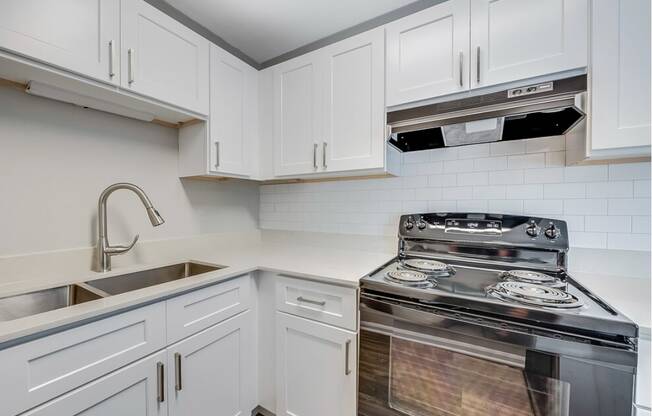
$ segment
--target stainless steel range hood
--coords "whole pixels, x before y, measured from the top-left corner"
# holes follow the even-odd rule
[[[503,140],[514,140],[565,134],[580,122],[585,116],[582,97],[586,92],[586,74],[537,84],[526,85],[488,94],[401,110],[388,112],[387,116],[388,124],[391,129],[390,143],[402,151],[412,151],[498,141]]]

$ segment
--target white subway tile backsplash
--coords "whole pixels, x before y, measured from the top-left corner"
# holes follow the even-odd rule
[[[629,181],[617,181],[615,182],[599,182],[589,183],[586,185],[587,189],[587,198],[631,198],[633,195],[633,182]]]
[[[544,199],[582,199],[586,197],[586,185],[583,183],[574,183],[570,184],[544,184]]]
[[[633,250],[650,251],[651,248],[650,235],[642,234],[617,234],[609,233],[608,238],[608,244],[607,248],[611,249],[628,250]]]
[[[609,179],[614,180],[627,180],[646,179],[650,179],[650,165],[649,161],[644,163],[632,163],[614,164],[608,166],[609,174]]]
[[[597,165],[595,166],[578,166],[568,167],[565,169],[564,178],[565,182],[589,182],[604,181],[608,179],[608,166],[604,165]]]
[[[569,234],[569,243],[571,247],[586,248],[607,248],[607,233],[587,232],[574,232]]]
[[[524,212],[531,215],[552,216],[559,215],[563,213],[563,200],[524,200]]]
[[[493,199],[505,199],[506,191],[506,187],[503,185],[488,185],[484,186],[477,186],[473,187],[473,198],[486,200]]]
[[[462,173],[458,174],[457,181],[458,186],[481,185],[488,185],[488,177],[489,177],[487,172],[475,172],[473,173]]]
[[[547,138],[438,149],[402,154],[401,176],[391,178],[292,184],[263,185],[260,189],[260,228],[386,235],[394,235],[401,213],[469,211],[545,216],[567,221],[572,247],[649,250],[651,233],[650,200],[650,163],[575,166],[565,167],[564,138]],[[317,215],[321,221],[312,221]]]
[[[594,232],[631,233],[631,216],[585,216],[585,231]]]
[[[506,190],[506,199],[519,199],[523,200],[534,199],[543,199],[544,195],[544,186],[540,184],[533,184],[529,185],[518,185],[508,186]]]
[[[471,159],[467,159],[465,160],[447,160],[443,162],[443,169],[444,173],[472,172],[473,170],[474,161]]]
[[[650,199],[610,199],[609,201],[608,211],[609,215],[651,215],[651,210]]]
[[[538,168],[545,167],[545,153],[535,153],[537,154],[532,154],[516,155],[508,156],[508,169],[525,169]]]
[[[632,216],[632,233],[650,234],[652,226],[651,217],[649,216]]]
[[[525,183],[558,183],[563,182],[564,174],[564,168],[543,168],[541,169],[526,169],[524,172],[525,175],[524,178]]]
[[[523,200],[489,200],[489,212],[494,213],[519,215],[523,214]]]
[[[605,199],[568,199],[564,201],[564,214],[577,215],[607,215],[608,209],[608,201]]]
[[[651,180],[635,180],[634,183],[634,189],[633,196],[637,198],[650,198],[651,194]]]
[[[496,156],[494,157],[480,158],[474,160],[474,171],[489,171],[502,170],[507,169],[507,156]]]
[[[507,185],[514,184],[524,184],[524,171],[520,170],[506,170],[504,171],[497,171],[489,172],[489,184],[503,184]]]
[[[428,177],[428,186],[437,186],[448,187],[457,185],[457,174],[440,174],[438,175],[432,175]]]
[[[491,155],[490,144],[486,143],[487,144],[482,144],[462,146],[458,148],[458,158],[460,159],[479,158],[486,157]]]

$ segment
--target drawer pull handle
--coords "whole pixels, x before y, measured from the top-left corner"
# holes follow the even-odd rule
[[[176,353],[174,354],[175,366],[175,389],[177,392],[182,390],[182,385],[181,364],[181,358],[182,358],[180,353]]]
[[[165,377],[164,373],[165,371],[163,362],[157,362],[157,401],[160,403],[164,402],[165,398]]]
[[[347,340],[345,344],[345,375],[349,376],[348,375],[352,372],[350,368],[349,367],[349,362],[350,350],[351,340]]]
[[[320,306],[324,306],[326,305],[326,301],[320,301],[308,299],[301,296],[299,296],[298,298],[297,296],[297,301],[301,302],[308,303]]]

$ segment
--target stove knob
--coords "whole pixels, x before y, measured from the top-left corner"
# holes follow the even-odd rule
[[[546,229],[544,232],[545,236],[549,239],[555,239],[561,234],[555,225],[551,223]]]
[[[404,224],[404,225],[407,230],[411,230],[414,226],[414,222],[412,217],[411,216],[407,218]]]
[[[418,229],[421,230],[425,229],[426,227],[426,223],[422,220],[420,220],[417,224]]]
[[[540,233],[540,228],[536,223],[532,222],[526,228],[526,234],[531,237],[537,237]]]

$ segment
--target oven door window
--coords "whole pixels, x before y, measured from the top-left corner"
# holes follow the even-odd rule
[[[468,416],[569,416],[570,387],[569,383],[528,371],[514,362],[502,362],[485,357],[477,347],[462,344],[442,346],[417,342],[396,337],[390,337],[388,398],[387,405],[399,414],[415,416],[453,415]]]

